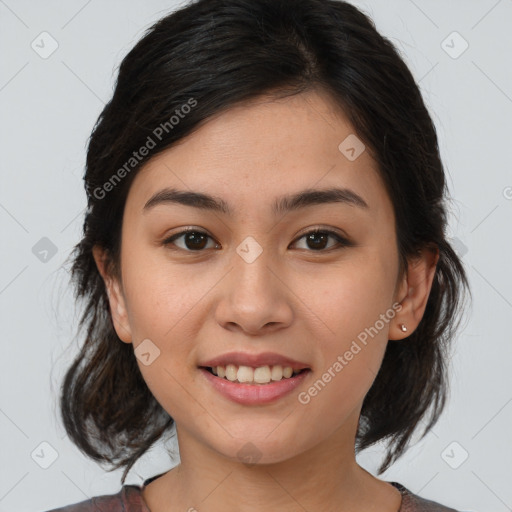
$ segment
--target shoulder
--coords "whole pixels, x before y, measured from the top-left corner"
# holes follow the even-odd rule
[[[143,500],[140,487],[133,485],[125,485],[119,492],[115,494],[98,496],[84,501],[48,511],[47,512],[138,512],[150,512]]]
[[[411,491],[401,484],[396,482],[389,482],[401,492],[402,496],[402,503],[399,512],[459,512],[454,509],[433,501],[421,497],[411,492]]]

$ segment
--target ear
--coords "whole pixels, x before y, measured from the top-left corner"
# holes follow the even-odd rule
[[[107,259],[106,252],[102,247],[95,245],[92,251],[98,270],[102,277],[105,284],[106,290],[108,296],[113,325],[119,338],[126,343],[132,343],[132,336],[129,324],[125,300],[119,282],[107,272]]]
[[[421,250],[413,257],[408,260],[408,268],[403,277],[397,289],[395,300],[401,304],[402,308],[397,313],[390,327],[388,339],[393,340],[400,340],[407,337],[416,329],[424,314],[431,289],[439,256],[439,251],[437,246],[427,246]],[[404,333],[400,327],[403,323],[408,330]]]

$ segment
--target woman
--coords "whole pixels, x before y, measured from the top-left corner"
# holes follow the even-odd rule
[[[464,267],[445,237],[447,189],[435,129],[413,77],[393,46],[375,30],[373,23],[351,4],[328,0],[199,0],[158,21],[122,61],[114,94],[98,120],[89,143],[85,179],[88,201],[83,240],[75,247],[72,272],[78,297],[87,300],[80,326],[87,328],[82,350],[63,380],[61,412],[68,435],[87,456],[125,470],[122,480],[139,457],[175,426],[181,461],[174,469],[146,481],[142,487],[124,485],[119,494],[98,497],[59,511],[108,510],[171,512],[176,510],[393,511],[454,510],[416,495],[399,483],[380,480],[356,464],[355,453],[383,439],[390,443],[387,455],[378,472],[383,473],[403,452],[421,420],[428,420],[424,435],[436,422],[446,402],[446,353],[456,328],[467,283]]]

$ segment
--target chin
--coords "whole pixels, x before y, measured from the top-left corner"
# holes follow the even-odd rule
[[[297,450],[296,441],[294,436],[289,437],[293,442],[294,446],[287,446],[283,440],[277,439],[270,440],[264,436],[259,438],[257,437],[251,439],[247,434],[243,440],[239,439],[231,439],[228,449],[217,449],[217,451],[232,461],[241,463],[250,466],[261,466],[279,463],[293,458],[302,452]]]

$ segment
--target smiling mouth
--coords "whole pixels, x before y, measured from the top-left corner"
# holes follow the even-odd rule
[[[208,367],[206,366],[199,367],[206,370],[213,375],[217,377],[234,383],[245,384],[263,385],[284,380],[290,379],[300,374],[310,371],[310,368],[297,369],[295,370],[288,366],[275,365],[271,366],[267,365],[255,368],[247,366],[240,366],[229,364],[225,366]]]

